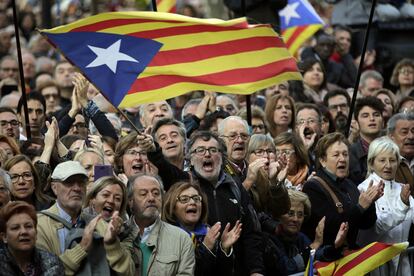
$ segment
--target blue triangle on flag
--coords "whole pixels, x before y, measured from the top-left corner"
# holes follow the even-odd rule
[[[138,77],[144,70],[158,52],[162,46],[162,43],[149,39],[140,38],[127,35],[91,32],[71,32],[56,34],[43,32],[52,43],[58,47],[67,59],[79,68],[82,72],[107,98],[114,106],[118,106]],[[108,49],[118,48],[115,46],[119,46],[119,52],[109,52]],[[103,53],[98,60],[98,54],[92,49],[96,49]]]
[[[289,0],[287,5],[284,9],[279,12],[280,18],[281,30],[285,30],[288,28],[299,26],[318,24],[324,24],[323,20],[320,17],[316,12],[310,3],[306,0]],[[287,24],[286,19],[282,11],[291,8],[292,13],[296,16],[289,17]]]

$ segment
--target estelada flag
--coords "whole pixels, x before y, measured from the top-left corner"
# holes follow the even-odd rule
[[[282,10],[279,13],[280,18],[281,34],[291,54],[295,55],[297,51],[303,43],[311,37],[316,32],[323,27],[324,23],[320,16],[316,12],[310,3],[306,0],[289,0],[287,6]]]
[[[365,275],[370,272],[389,261],[403,251],[408,247],[408,242],[406,242],[391,244],[376,242],[374,242],[356,251],[347,252],[343,258],[332,262],[315,262],[314,267],[317,271],[319,275],[324,276],[357,275]]]
[[[194,90],[206,90],[239,94],[249,94],[287,80],[300,80],[301,76],[298,72],[295,60],[287,50],[285,45],[269,25],[248,25],[246,19],[242,18],[226,21],[215,19],[198,19],[170,13],[150,12],[116,12],[114,13],[104,13],[41,32],[71,62],[116,106],[125,107],[135,106],[139,104],[169,99]]]

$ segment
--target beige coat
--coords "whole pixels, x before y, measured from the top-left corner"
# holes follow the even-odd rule
[[[75,275],[78,270],[83,259],[87,257],[87,253],[78,243],[73,249],[68,249],[61,255],[58,233],[58,230],[64,227],[63,224],[43,214],[38,214],[37,237],[37,246],[59,256],[65,267],[65,275]],[[129,276],[134,274],[134,265],[129,250],[129,246],[127,246],[117,240],[115,243],[109,245],[105,244],[106,256],[108,263],[112,270],[118,273],[118,275],[127,275]],[[95,230],[99,235],[103,236],[107,227],[107,223],[101,219],[97,225]],[[57,205],[57,203],[45,211],[55,214],[59,214]]]
[[[147,275],[151,276],[194,275],[195,263],[195,258],[194,247],[190,237],[187,233],[179,228],[158,219],[145,244],[153,250],[149,260]],[[136,265],[136,276],[141,276],[141,266],[142,254],[139,247],[140,239],[139,234],[133,243],[132,256]],[[136,227],[135,222],[130,224]]]

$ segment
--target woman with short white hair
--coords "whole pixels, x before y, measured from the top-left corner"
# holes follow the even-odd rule
[[[382,137],[373,141],[370,145],[368,153],[368,178],[357,187],[361,192],[365,191],[372,185],[384,185],[384,195],[375,202],[376,208],[377,220],[374,226],[366,230],[360,230],[358,240],[362,246],[375,241],[390,243],[394,243],[403,242],[408,240],[409,231],[413,220],[413,213],[414,201],[410,194],[410,188],[409,184],[403,184],[395,181],[395,177],[399,163],[401,158],[398,147],[389,137]],[[373,275],[378,275],[386,273],[386,275],[411,275],[410,266],[407,258],[394,257],[392,266],[384,266],[375,271]],[[400,268],[397,274],[397,267]]]

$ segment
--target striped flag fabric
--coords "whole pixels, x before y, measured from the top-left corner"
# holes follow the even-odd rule
[[[310,3],[306,0],[288,0],[287,6],[282,10],[279,13],[280,18],[281,34],[291,54],[295,55],[297,51],[301,46],[304,43],[320,29],[324,26],[324,22],[316,12]]]
[[[158,0],[156,1],[157,7],[157,11],[160,12],[172,13],[176,13],[176,0]]]
[[[377,242],[374,242],[360,249],[352,252],[345,253],[345,257],[333,262],[315,262],[314,267],[317,271],[319,275],[324,276],[355,275],[365,275],[370,272],[389,261],[403,251],[408,247],[408,242],[389,244]]]
[[[248,25],[246,19],[242,18],[226,21],[215,19],[198,19],[175,14],[156,12],[116,12],[96,15],[62,26],[47,30],[41,30],[42,34],[100,90],[115,106],[124,107],[135,106],[139,104],[169,99],[194,90],[206,90],[238,94],[249,94],[287,80],[302,80],[301,76],[297,69],[296,62],[282,41],[269,25]]]

